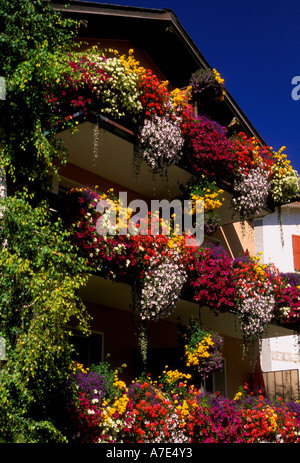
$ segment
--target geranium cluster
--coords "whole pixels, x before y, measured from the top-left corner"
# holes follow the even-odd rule
[[[128,389],[128,394],[135,405],[133,409],[132,414],[137,416],[133,438],[135,442],[146,443],[164,443],[168,442],[175,443],[188,442],[188,438],[184,433],[184,419],[176,411],[173,400],[159,387],[151,379],[149,375],[148,378],[141,378],[133,382]]]
[[[280,396],[276,403],[269,402],[259,391],[259,395],[255,395],[250,391],[247,382],[234,399],[237,403],[241,411],[244,424],[245,434],[245,443],[284,443],[299,442],[300,435],[298,430],[294,429],[296,424],[300,418],[300,414],[296,403],[292,402],[286,405]]]
[[[69,409],[70,422],[69,437],[70,442],[83,443],[246,443],[300,443],[300,411],[295,402],[284,403],[280,398],[274,404],[261,395],[253,394],[246,383],[232,400],[219,394],[201,393],[193,384],[189,376],[176,371],[165,370],[157,380],[153,380],[149,374],[136,379],[128,386],[118,379],[118,371],[113,375],[115,379],[109,394],[107,390],[99,395],[104,398],[97,402],[90,398],[79,382],[72,380],[73,396]],[[99,373],[98,385],[106,383],[105,374],[112,375],[107,369],[105,373]],[[91,372],[86,372],[87,382]]]
[[[247,173],[252,170],[259,167],[270,174],[271,173],[272,159],[272,152],[270,147],[263,145],[254,137],[248,137],[244,132],[240,132],[235,136],[231,137],[232,148],[233,148],[235,155],[235,171],[238,176],[240,170],[243,169]]]
[[[205,247],[200,247],[194,257],[193,262],[193,266],[191,267],[190,284],[194,292],[194,298],[200,305],[206,305],[216,312],[229,309],[235,307],[236,291],[236,286],[234,274],[234,270],[232,266],[232,259],[222,247],[210,244]]]
[[[190,132],[188,136],[190,143],[187,149],[192,170],[197,175],[205,175],[217,181],[224,180],[231,181],[234,177],[234,152],[232,148],[231,141],[227,138],[225,129],[220,124],[204,115],[202,115],[192,121],[189,127]]]
[[[174,115],[174,109],[172,99],[168,91],[167,87],[168,81],[161,82],[153,72],[149,69],[144,69],[141,73],[140,80],[140,99],[142,106],[143,110],[144,118],[147,118],[155,116],[162,117],[170,116]]]

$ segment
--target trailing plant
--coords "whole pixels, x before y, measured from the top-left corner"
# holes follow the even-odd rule
[[[235,178],[234,183],[234,194],[231,203],[235,214],[239,212],[242,222],[247,218],[252,217],[260,213],[262,209],[266,206],[270,188],[270,184],[268,180],[268,173],[263,169],[258,167],[248,171],[245,169],[241,169],[238,178]]]
[[[271,198],[274,203],[278,205],[287,203],[298,198],[299,192],[299,176],[297,172],[292,167],[290,162],[287,158],[287,155],[284,153],[285,147],[283,147],[277,152],[273,151],[272,156],[273,162],[271,168],[271,175],[270,192]]]
[[[224,79],[222,79],[219,73],[214,69],[199,69],[191,75],[189,83],[192,88],[192,96],[196,102],[201,102],[205,103],[206,101],[223,100],[225,95]]]
[[[4,121],[4,130],[1,136],[2,145],[1,166],[9,174],[8,183],[10,188],[21,190],[24,185],[39,185],[42,179],[45,185],[50,172],[57,172],[58,164],[64,162],[66,158],[66,152],[58,141],[54,137],[53,127],[57,119],[52,117],[48,102],[44,97],[48,85],[60,82],[61,75],[60,56],[67,51],[77,30],[74,21],[64,18],[62,14],[53,10],[49,3],[42,0],[23,0],[17,3],[9,3],[1,0],[0,7],[0,21],[2,25],[2,33],[0,37],[0,67],[3,71],[6,82],[6,111]]]
[[[88,268],[84,259],[79,258],[69,240],[69,233],[65,230],[61,221],[52,222],[46,205],[32,206],[27,196],[20,195],[15,197],[8,197],[4,203],[0,240],[6,246],[1,250],[0,263],[1,268],[0,287],[0,332],[6,343],[6,361],[0,372],[0,402],[0,422],[3,433],[2,438],[8,442],[22,442],[62,440],[64,436],[63,422],[60,407],[53,409],[53,403],[63,404],[69,391],[63,387],[69,374],[73,353],[73,346],[69,343],[67,325],[76,321],[79,329],[87,333],[89,318],[77,293],[79,288],[86,283]]]
[[[273,264],[265,265],[260,263],[260,256],[255,256],[246,255],[244,259],[236,259],[234,266],[236,277],[236,284],[237,298],[236,303],[241,330],[246,341],[258,339],[262,336],[266,328],[273,318],[276,304],[276,292],[280,284],[280,279],[277,270]]]
[[[225,199],[223,196],[224,190],[218,187],[214,181],[211,181],[204,175],[197,177],[192,177],[185,185],[181,185],[181,196],[183,200],[187,199],[192,201],[193,206],[192,210],[195,214],[195,201],[200,200],[204,202],[204,235],[212,235],[218,229],[221,222],[219,215],[219,210],[224,204]]]
[[[217,333],[205,330],[199,321],[191,317],[187,326],[179,325],[179,329],[180,339],[184,347],[184,356],[186,365],[192,370],[196,371],[199,376],[201,381],[207,379],[210,375],[216,371],[222,370],[223,366],[223,359],[222,355],[223,341],[222,337]]]
[[[148,165],[153,172],[164,172],[170,165],[178,163],[182,154],[182,150],[184,141],[182,137],[179,119],[168,119],[164,117],[159,117],[155,115],[151,119],[147,118],[140,130],[138,137],[138,143],[135,152],[137,159],[145,160]]]

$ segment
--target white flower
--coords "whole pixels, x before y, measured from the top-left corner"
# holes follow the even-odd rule
[[[165,117],[159,117],[155,115],[150,119],[146,119],[143,126],[140,131],[139,136],[139,142],[137,148],[137,155],[147,163],[152,170],[166,169],[171,164],[177,163],[180,158],[183,145],[183,139],[179,119],[177,118],[169,120]]]
[[[254,168],[248,172],[242,169],[240,173],[239,178],[235,179],[234,186],[234,196],[232,200],[232,205],[235,211],[240,213],[242,218],[258,214],[265,205],[269,194],[270,186],[268,179],[268,174],[263,168]]]
[[[180,257],[177,250],[173,250],[172,256],[165,257],[161,256],[159,262],[151,258],[150,262],[149,269],[144,278],[141,293],[141,297],[138,305],[140,313],[142,319],[158,320],[160,318],[166,318],[172,313],[179,299],[182,288],[187,279],[187,274],[185,269],[180,263]]]

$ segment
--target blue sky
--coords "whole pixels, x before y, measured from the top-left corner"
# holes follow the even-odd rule
[[[268,145],[276,150],[286,145],[286,153],[294,168],[300,173],[300,100],[292,99],[292,79],[296,76],[300,76],[300,0],[205,0],[125,0],[109,1],[105,2],[93,0],[98,3],[104,3],[154,8],[171,8],[180,22],[211,66],[217,69],[225,80],[225,84],[233,97]],[[298,93],[300,97],[300,85]]]

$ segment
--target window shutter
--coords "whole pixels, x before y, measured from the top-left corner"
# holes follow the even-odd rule
[[[300,271],[300,235],[292,235],[293,254],[294,262],[294,268],[296,271]]]

